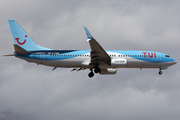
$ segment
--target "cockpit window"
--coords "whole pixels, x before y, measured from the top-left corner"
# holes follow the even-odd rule
[[[169,55],[165,55],[165,57],[171,57]]]

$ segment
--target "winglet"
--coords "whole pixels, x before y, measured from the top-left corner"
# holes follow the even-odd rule
[[[87,42],[90,40],[94,39],[86,27],[84,27],[87,37]]]

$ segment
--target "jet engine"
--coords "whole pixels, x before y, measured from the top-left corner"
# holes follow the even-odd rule
[[[108,68],[106,69],[100,69],[99,75],[100,74],[116,74],[117,70],[116,68]]]
[[[125,59],[111,59],[111,66],[114,67],[118,66],[121,67],[125,67],[127,64],[127,60]]]

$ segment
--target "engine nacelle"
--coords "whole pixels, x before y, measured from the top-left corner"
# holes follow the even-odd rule
[[[116,68],[108,68],[106,69],[100,69],[99,75],[100,74],[116,74],[117,70]]]
[[[125,67],[127,64],[127,60],[125,59],[111,59],[111,66],[116,67],[117,66],[121,67]]]

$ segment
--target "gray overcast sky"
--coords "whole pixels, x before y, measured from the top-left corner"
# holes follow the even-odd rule
[[[180,49],[180,0],[114,0],[30,0],[26,1],[22,0],[1,0],[0,3],[0,41],[1,39],[0,49],[0,112],[9,111],[16,115],[24,116],[28,119],[47,120],[95,120],[121,120],[180,120],[180,76],[179,63],[163,71],[161,76],[158,75],[158,69],[146,69],[142,70],[136,69],[118,69],[118,74],[111,76],[96,75],[93,79],[89,79],[87,75],[89,70],[77,72],[71,72],[71,69],[65,69],[59,68],[52,72],[52,68],[31,63],[12,57],[1,57],[5,54],[10,54],[14,52],[12,35],[8,23],[8,19],[15,19],[39,45],[55,49],[90,49],[89,44],[85,42],[86,37],[83,26],[86,26],[94,37],[105,49],[126,50],[149,50],[163,52],[168,54],[172,57],[179,61],[180,57],[179,53]]]

